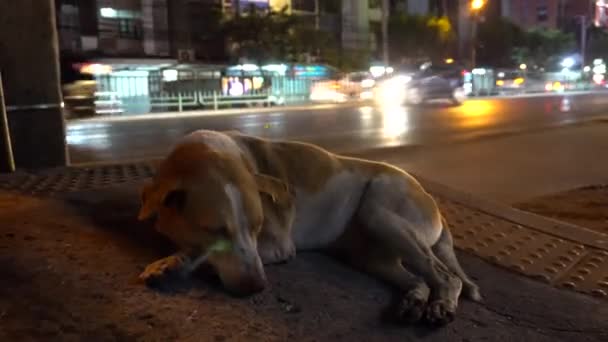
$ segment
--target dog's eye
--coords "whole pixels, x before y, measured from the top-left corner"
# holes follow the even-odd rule
[[[173,190],[166,195],[163,201],[163,205],[168,208],[172,208],[174,209],[181,210],[185,207],[186,201],[186,192],[183,190]]]

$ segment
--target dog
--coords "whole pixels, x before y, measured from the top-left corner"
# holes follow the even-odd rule
[[[378,278],[397,288],[403,296],[395,312],[402,322],[410,323],[423,320],[439,326],[453,321],[460,295],[475,301],[482,301],[479,288],[463,271],[454,253],[452,236],[435,201],[411,175],[389,164],[333,154],[315,145],[297,141],[271,140],[231,131],[197,130],[183,137],[159,166],[155,176],[142,187],[139,221],[156,216],[155,229],[170,239],[179,247],[179,252],[148,265],[139,277],[148,284],[161,281],[170,275],[187,276],[204,263],[212,266],[226,289],[237,295],[249,295],[263,290],[266,285],[264,264],[281,263],[295,257],[297,251],[319,250],[328,252],[360,270]]]

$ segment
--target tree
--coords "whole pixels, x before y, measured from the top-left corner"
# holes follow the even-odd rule
[[[198,21],[204,23],[204,27],[198,27],[194,34],[194,42],[200,47],[205,47],[196,50],[199,57],[207,61],[221,61],[226,59],[225,43],[223,35],[223,27],[222,20],[223,14],[221,8],[218,6],[207,5],[208,7],[203,11],[198,11],[191,15],[195,16]]]
[[[244,15],[226,20],[223,25],[223,35],[226,39],[233,58],[244,58],[259,64],[275,61],[284,62],[306,62],[309,56],[320,54],[321,60],[328,60],[337,61],[338,45],[336,39],[332,34],[318,30],[314,26],[314,22],[287,14],[287,6],[280,11],[261,11],[251,7]]]
[[[563,59],[563,55],[574,51],[576,47],[574,35],[569,33],[564,33],[558,30],[535,28],[525,32],[523,42],[513,50],[513,57],[517,63],[524,63],[540,67],[547,68],[556,65],[555,61]]]
[[[229,49],[233,57],[245,58],[257,63],[261,63],[272,60],[285,60],[289,59],[291,44],[295,23],[294,17],[288,15],[286,7],[279,11],[259,11],[252,5],[244,15],[231,18],[223,23],[223,35],[227,41]]]
[[[608,34],[605,30],[593,27],[590,31],[589,36],[588,50],[587,52],[588,56],[587,63],[589,63],[597,58],[606,58],[608,55]]]
[[[290,43],[291,53],[290,59],[297,62],[305,62],[307,57],[315,55],[322,61],[334,65],[338,60],[336,56],[339,52],[339,45],[335,36],[331,33],[318,30],[309,21],[299,20],[293,28]]]
[[[502,67],[511,66],[513,62],[513,52],[515,48],[525,45],[525,33],[521,28],[505,18],[498,18],[490,21],[486,21],[480,24],[477,37],[477,58],[478,64]]]
[[[449,19],[445,17],[425,16],[400,14],[391,17],[389,23],[389,43],[390,53],[393,60],[406,59],[415,60],[432,58],[433,60],[442,59],[450,55],[451,45],[454,40],[454,33]]]

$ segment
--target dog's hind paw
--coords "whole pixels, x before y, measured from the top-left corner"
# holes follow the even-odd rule
[[[425,312],[428,298],[428,291],[412,290],[404,295],[397,304],[394,313],[396,321],[401,324],[412,324],[421,320]]]
[[[462,292],[465,298],[475,302],[481,302],[483,301],[483,297],[478,286],[472,283],[464,283],[463,286],[463,290]]]
[[[455,317],[455,313],[457,305],[454,302],[446,300],[437,300],[432,302],[427,306],[425,314],[425,318],[426,322],[432,325],[439,326],[445,325],[452,322]]]

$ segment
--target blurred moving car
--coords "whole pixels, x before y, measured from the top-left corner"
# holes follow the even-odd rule
[[[524,92],[526,84],[526,80],[525,76],[523,72],[519,70],[498,70],[496,74],[496,89],[499,95],[503,95],[520,94]]]
[[[383,103],[397,101],[402,104],[418,105],[431,100],[447,100],[457,105],[462,103],[466,97],[464,87],[463,69],[458,66],[450,64],[438,64],[426,63],[421,66],[419,70],[411,72],[396,72],[392,75],[386,76],[378,81],[375,98]]]
[[[372,76],[370,72],[366,71],[360,71],[358,72],[353,72],[349,73],[339,81],[342,88],[342,92],[346,94],[350,98],[365,98],[364,92],[368,91],[370,89],[375,85],[375,81]]]
[[[371,74],[365,71],[347,73],[343,76],[336,79],[318,82],[313,85],[311,89],[310,100],[317,102],[344,102],[350,99],[358,100],[359,99],[370,99],[372,96],[371,90],[376,83]]]
[[[106,92],[98,92],[97,87],[97,83],[93,75],[108,71],[108,67],[100,64],[92,63],[83,58],[71,56],[62,56],[60,61],[61,75],[61,82],[63,97],[64,114],[67,119],[93,116],[99,114],[114,114],[123,112],[122,103],[114,93]]]
[[[310,95],[310,100],[314,102],[344,102],[347,100],[347,96],[341,90],[341,85],[335,80],[328,80],[326,81],[320,81],[313,84],[311,88]]]

